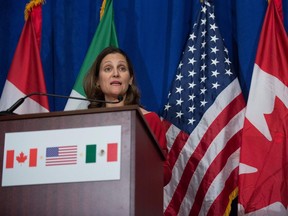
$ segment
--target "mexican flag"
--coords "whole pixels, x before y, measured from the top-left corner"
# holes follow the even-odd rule
[[[105,48],[109,46],[113,46],[118,47],[118,43],[117,39],[116,30],[114,22],[113,0],[104,0],[102,4],[102,9],[104,13],[100,21],[91,43],[75,83],[70,96],[75,97],[86,98],[83,87],[83,80],[86,74],[92,65],[98,54]],[[83,109],[87,108],[89,102],[80,100],[69,99],[64,109],[65,110],[72,110]]]

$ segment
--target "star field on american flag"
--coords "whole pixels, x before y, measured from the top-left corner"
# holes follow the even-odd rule
[[[165,106],[163,114],[164,118],[172,123],[179,128],[190,134],[197,125],[205,112],[212,105],[218,94],[236,78],[236,75],[232,73],[231,63],[228,56],[228,52],[227,47],[223,49],[224,43],[219,31],[218,27],[215,23],[215,19],[214,12],[210,9],[210,5],[207,1],[205,6],[204,4],[201,9],[201,24],[194,24],[192,32],[189,36],[182,58],[178,66],[176,78],[168,95],[168,102]]]

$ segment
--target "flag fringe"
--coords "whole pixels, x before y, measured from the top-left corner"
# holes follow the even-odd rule
[[[106,0],[103,0],[100,12],[100,19],[102,19],[102,17],[104,14],[106,4]]]
[[[238,188],[239,187],[235,188],[229,196],[229,202],[226,209],[225,214],[224,212],[223,216],[228,216],[230,215],[232,202],[238,195]]]
[[[28,18],[30,14],[30,13],[34,7],[35,7],[41,4],[43,5],[45,2],[45,0],[30,0],[30,2],[26,4],[24,14],[25,20],[26,22]]]

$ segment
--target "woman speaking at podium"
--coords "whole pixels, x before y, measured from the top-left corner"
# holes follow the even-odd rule
[[[166,161],[163,163],[164,171],[164,186],[170,181],[171,175],[171,171],[167,157],[168,155],[166,136],[162,126],[162,123],[158,115],[154,112],[150,112],[142,108],[140,104],[140,95],[138,87],[136,85],[133,67],[131,62],[126,54],[121,49],[113,47],[107,47],[98,55],[91,68],[87,74],[84,81],[84,88],[87,98],[98,100],[111,101],[118,102],[120,97],[122,100],[118,103],[111,103],[91,102],[88,108],[111,107],[116,107],[128,105],[139,105],[141,111],[149,125],[166,157]]]

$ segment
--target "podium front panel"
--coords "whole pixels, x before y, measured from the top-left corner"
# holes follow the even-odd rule
[[[44,115],[28,115],[14,117],[10,119],[0,121],[0,154],[1,158],[0,165],[1,171],[0,178],[2,181],[5,133],[51,130],[79,128],[117,125],[121,125],[121,153],[120,180],[65,183],[31,185],[0,187],[0,215],[67,215],[71,216],[88,215],[147,215],[148,211],[152,215],[162,215],[163,192],[163,172],[161,164],[163,159],[155,147],[155,142],[137,109],[125,110],[120,109],[97,112],[87,111],[52,113]],[[141,139],[145,143],[139,143]]]

